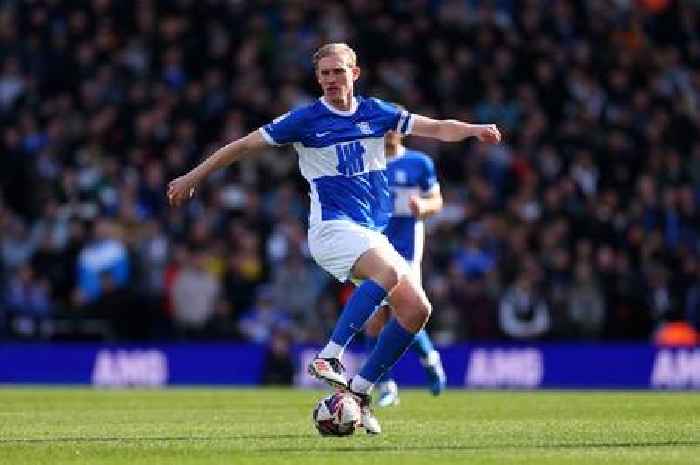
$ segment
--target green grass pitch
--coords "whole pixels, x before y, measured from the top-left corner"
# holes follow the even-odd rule
[[[450,391],[435,399],[422,391],[403,391],[401,406],[378,411],[385,433],[377,437],[368,437],[363,430],[348,438],[321,438],[311,424],[311,410],[323,392],[279,389],[220,389],[96,390],[81,388],[7,388],[0,388],[0,464],[85,464],[169,464],[386,464],[700,464],[700,394],[623,392],[488,392]]]

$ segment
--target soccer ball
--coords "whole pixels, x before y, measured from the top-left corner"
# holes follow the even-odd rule
[[[322,436],[348,436],[353,434],[361,419],[360,407],[355,399],[350,394],[343,392],[337,392],[319,400],[313,411],[312,417],[314,424],[319,432]]]

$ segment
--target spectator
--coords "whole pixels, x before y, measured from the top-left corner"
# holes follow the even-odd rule
[[[162,229],[161,224],[155,221],[148,221],[145,225],[142,236],[139,241],[137,251],[139,263],[139,267],[142,272],[142,280],[139,284],[145,295],[151,299],[158,300],[163,297],[165,288],[165,275],[167,266],[169,247],[169,239]]]
[[[652,319],[659,323],[671,317],[671,313],[675,310],[677,304],[674,300],[669,284],[668,272],[664,267],[654,264],[647,273],[647,303]]]
[[[275,299],[274,290],[268,285],[263,285],[258,288],[255,301],[254,306],[242,315],[239,321],[239,328],[246,340],[261,344],[268,344],[277,328],[290,326],[290,319],[286,312],[275,305]]]
[[[112,273],[105,271],[100,274],[100,289],[99,296],[90,304],[85,306],[81,316],[89,318],[102,320],[106,326],[103,332],[118,340],[146,340],[149,335],[151,317],[148,306],[142,305],[139,301],[135,292],[131,288],[117,285]]]
[[[266,358],[264,363],[262,379],[262,384],[269,385],[284,385],[288,386],[292,384],[294,379],[295,369],[292,359],[291,347],[292,337],[284,328],[280,327],[275,329],[269,341]]]
[[[498,323],[498,304],[488,292],[487,280],[486,276],[473,275],[453,285],[453,305],[462,310],[461,318],[464,322],[464,332],[455,339],[480,340],[494,341],[501,336]]]
[[[33,270],[39,270],[36,274],[40,279],[45,279],[51,289],[51,298],[52,302],[56,303],[61,301],[61,291],[65,290],[69,285],[66,270],[75,269],[65,256],[52,238],[51,234],[47,231],[45,231],[33,256],[30,264]]]
[[[521,272],[513,283],[505,292],[500,302],[500,323],[501,329],[505,335],[511,338],[525,340],[543,338],[550,329],[551,320],[550,309],[545,299],[541,296],[536,288],[535,278],[527,272]]]
[[[477,278],[483,276],[492,270],[495,261],[493,256],[484,250],[480,243],[482,236],[482,225],[475,224],[470,227],[465,237],[463,248],[459,250],[455,258],[456,265],[466,279]]]
[[[570,290],[568,298],[568,316],[573,324],[575,333],[583,339],[597,339],[601,336],[605,319],[605,310],[603,296],[594,278],[592,267],[586,262],[581,262],[576,265],[573,287]]]
[[[272,285],[275,297],[275,306],[279,308],[285,308],[297,327],[304,328],[311,326],[317,317],[315,304],[324,283],[324,279],[319,279],[320,273],[297,252],[289,256],[273,270],[273,280]]]
[[[30,265],[25,264],[20,267],[9,281],[5,290],[4,306],[6,307],[12,330],[21,336],[30,337],[40,334],[42,322],[46,320],[51,316],[52,308],[50,297],[50,288],[47,281],[36,276]]]
[[[2,231],[0,231],[0,248],[3,267],[8,271],[13,271],[19,268],[30,260],[35,251],[39,241],[41,231],[37,228],[29,229],[21,218],[13,216],[8,214],[5,220]]]
[[[92,240],[83,248],[78,257],[77,268],[77,279],[76,300],[82,305],[93,303],[101,294],[100,282],[100,274],[106,272],[111,274],[116,286],[120,287],[127,285],[129,277],[129,258],[124,244],[118,239],[114,224],[105,219],[98,219],[94,225]]]
[[[431,145],[425,140],[408,140],[407,144],[435,154],[446,206],[427,226],[426,288],[437,305],[431,329],[441,332],[445,341],[490,335],[485,310],[474,320],[464,305],[497,303],[531,255],[547,276],[536,284],[551,313],[549,337],[565,338],[578,333],[565,325],[574,264],[588,262],[602,294],[605,319],[602,338],[650,340],[654,324],[678,317],[692,300],[694,282],[677,273],[664,277],[657,269],[676,270],[685,259],[700,260],[698,201],[700,197],[700,113],[699,46],[700,8],[692,2],[666,2],[659,12],[637,2],[540,2],[431,2],[411,2],[410,14],[422,19],[406,22],[407,2],[327,2],[215,2],[204,10],[197,2],[135,3],[134,15],[125,15],[121,2],[90,2],[78,10],[69,2],[4,2],[0,11],[0,127],[0,266],[5,282],[27,262],[51,284],[50,306],[58,312],[98,299],[101,267],[85,267],[87,256],[108,247],[86,244],[85,224],[116,223],[124,229],[123,239],[112,243],[123,266],[110,268],[116,284],[139,286],[141,305],[168,289],[178,272],[176,243],[192,240],[214,251],[209,264],[228,304],[213,312],[220,321],[237,325],[237,316],[252,306],[259,284],[281,280],[289,254],[305,254],[306,186],[296,174],[293,154],[270,151],[220,174],[198,189],[195,201],[183,212],[165,208],[162,180],[174,177],[211,150],[316,97],[305,76],[312,72],[308,52],[330,38],[350,41],[364,61],[361,88],[404,104],[410,110],[439,117],[475,120],[490,114],[506,132],[505,144],[488,150],[482,145]],[[334,293],[303,309],[310,314],[331,316]],[[324,323],[304,317],[302,336],[311,340],[327,329]],[[462,264],[458,276],[452,276],[454,260]],[[55,273],[79,268],[80,275]],[[297,316],[303,305],[296,301],[292,310]],[[485,272],[485,281],[468,281]],[[474,85],[460,86],[466,75]],[[311,294],[293,297],[311,302]]]
[[[264,263],[261,257],[260,245],[258,239],[250,229],[240,224],[236,224],[231,228],[230,239],[236,241],[237,245],[233,252],[229,255],[225,273],[223,278],[226,295],[226,299],[232,307],[234,319],[238,319],[242,313],[252,306],[255,298],[255,289],[265,280],[265,272]]]
[[[220,302],[221,294],[220,282],[207,270],[206,266],[208,255],[206,250],[196,247],[191,247],[180,270],[174,280],[171,297],[173,308],[173,317],[176,329],[181,337],[204,337],[207,325],[214,315]]]

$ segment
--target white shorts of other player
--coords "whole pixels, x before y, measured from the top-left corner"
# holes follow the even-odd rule
[[[400,276],[412,273],[408,265],[385,236],[381,233],[345,220],[329,220],[315,224],[308,230],[308,243],[311,254],[317,263],[341,282],[347,281],[350,277],[352,269],[355,263],[366,251],[376,248],[381,248],[387,251],[395,262]]]

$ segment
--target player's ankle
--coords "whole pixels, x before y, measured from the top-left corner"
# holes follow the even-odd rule
[[[433,350],[428,353],[426,357],[425,357],[420,360],[423,365],[427,367],[430,366],[435,366],[441,363],[441,358],[439,353],[437,350]]]
[[[350,380],[349,387],[350,391],[354,393],[361,394],[369,395],[373,387],[373,383],[367,380],[361,376],[357,375]]]
[[[331,359],[336,359],[340,360],[342,356],[344,351],[344,347],[338,344],[333,341],[329,341],[325,347],[321,351],[317,356],[318,358]]]

